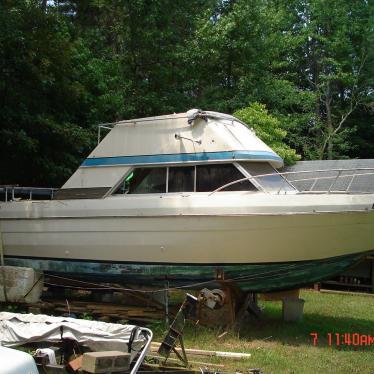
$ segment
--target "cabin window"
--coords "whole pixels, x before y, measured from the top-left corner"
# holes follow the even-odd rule
[[[207,165],[187,166],[160,167],[152,168],[135,168],[127,175],[119,186],[113,194],[139,194],[175,192],[211,192],[228,183],[245,178],[245,176],[232,164],[211,164]],[[228,186],[220,191],[257,191],[257,189],[250,181],[246,180]]]
[[[126,193],[133,194],[162,193],[166,193],[166,168],[135,168],[125,179],[124,181],[115,193],[120,194]]]
[[[237,180],[241,179],[246,177],[232,164],[218,164],[214,165],[200,165],[196,166],[196,192],[206,192],[213,191],[224,185]],[[257,191],[256,187],[250,182],[246,179],[245,181],[239,182],[229,186],[220,191]]]
[[[168,184],[168,192],[194,192],[195,166],[188,166],[186,167],[169,167]]]
[[[289,184],[287,180],[276,171],[269,163],[263,162],[243,162],[239,164],[252,176],[262,175],[267,174],[272,174],[256,178],[253,180],[263,187],[266,192],[280,192],[295,191],[295,189]]]

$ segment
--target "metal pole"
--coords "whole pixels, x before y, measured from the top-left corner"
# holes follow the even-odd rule
[[[350,189],[356,176],[356,174],[352,175],[352,178],[349,184],[346,189],[346,192],[349,192]]]
[[[165,307],[165,323],[167,328],[169,329],[169,309],[168,305],[169,301],[169,281],[165,281],[164,299]]]
[[[4,265],[4,253],[2,236],[1,225],[0,228],[0,254],[1,268],[3,284],[3,285],[4,300],[7,304],[8,300],[6,286],[5,263]]]
[[[284,178],[282,175],[283,180],[279,189],[278,188],[278,193],[277,194],[279,195],[281,190],[284,186],[286,182],[285,176]]]
[[[315,179],[310,188],[309,191],[313,191],[314,188],[317,183],[318,179],[319,178],[315,178]]]
[[[330,193],[332,188],[335,184],[338,179],[339,178],[342,171],[343,170],[339,170],[337,175],[333,182],[330,186],[327,193],[329,194]]]

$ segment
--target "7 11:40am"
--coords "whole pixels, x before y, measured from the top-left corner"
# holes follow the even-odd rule
[[[374,336],[364,334],[354,333],[336,333],[329,332],[326,334],[327,342],[328,346],[357,346],[355,347],[364,346],[369,346],[374,345]],[[310,334],[313,340],[313,345],[316,346],[319,344],[319,334],[316,332],[311,332]]]

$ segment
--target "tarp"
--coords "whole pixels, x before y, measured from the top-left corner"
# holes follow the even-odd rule
[[[79,344],[84,345],[94,351],[112,350],[127,351],[131,333],[136,326],[101,322],[70,318],[41,315],[0,312],[0,339],[1,345],[9,347],[34,342],[57,342],[61,341],[61,327],[63,338],[75,339]],[[139,348],[146,341],[140,336],[134,343],[134,348]]]

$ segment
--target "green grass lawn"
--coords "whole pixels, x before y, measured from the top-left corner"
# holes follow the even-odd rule
[[[225,359],[189,358],[193,360],[216,363],[225,365],[225,370],[244,370],[250,368],[261,368],[266,374],[276,373],[374,373],[374,342],[369,346],[356,346],[337,347],[335,333],[343,334],[348,333],[374,336],[374,296],[361,296],[357,295],[321,293],[314,291],[303,290],[301,296],[305,301],[303,321],[296,323],[287,323],[282,321],[282,309],[281,302],[262,302],[261,306],[265,307],[263,319],[259,321],[248,317],[239,332],[230,332],[221,338],[217,338],[223,331],[205,328],[188,323],[184,333],[185,347],[191,348],[252,353],[252,358],[239,361]],[[162,328],[155,328],[155,340],[160,341],[163,335]],[[318,344],[314,347],[311,332],[318,333]],[[328,333],[332,333],[333,341],[330,347],[328,339]]]

